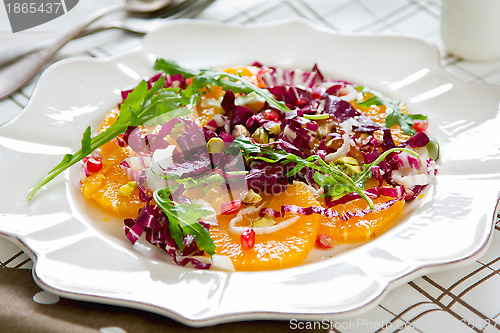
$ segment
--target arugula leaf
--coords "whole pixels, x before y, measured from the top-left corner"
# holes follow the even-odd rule
[[[424,115],[418,114],[409,114],[403,113],[399,105],[399,102],[394,101],[386,97],[382,94],[366,87],[358,87],[359,90],[364,93],[369,93],[373,95],[373,96],[364,101],[359,101],[358,105],[362,107],[369,107],[372,105],[385,105],[387,109],[387,114],[385,122],[385,125],[388,129],[394,125],[399,125],[404,133],[408,135],[413,135],[417,133],[413,128],[414,120],[424,120],[428,118]]]
[[[234,140],[228,148],[236,147],[240,149],[246,157],[248,161],[248,159],[260,159],[271,163],[282,160],[294,155],[280,149],[277,149],[271,145],[267,146],[262,146],[252,142],[250,138],[241,135]],[[262,153],[269,157],[267,158],[260,156],[248,156],[253,153],[258,154]]]
[[[240,148],[247,160],[257,159],[272,163],[278,162],[283,164],[292,163],[296,164],[293,169],[288,172],[286,176],[291,177],[300,172],[303,168],[308,167],[316,171],[313,176],[314,181],[325,190],[325,196],[329,196],[333,198],[339,198],[346,194],[355,192],[366,201],[371,209],[373,209],[373,201],[368,197],[364,191],[366,184],[366,180],[372,176],[371,167],[379,164],[390,154],[396,152],[406,152],[415,156],[420,160],[419,154],[412,150],[405,148],[393,148],[386,151],[379,156],[376,160],[369,164],[363,165],[363,171],[351,178],[341,170],[338,166],[333,163],[328,164],[317,155],[312,155],[304,159],[303,158],[280,149],[271,148],[270,146],[261,146],[254,143],[248,138],[241,136],[233,141],[232,145]],[[251,154],[258,154],[266,156],[249,155]]]
[[[412,127],[415,125],[414,120],[424,120],[428,118],[424,115],[418,114],[404,114],[400,112],[394,110],[386,116],[385,124],[388,129],[394,125],[399,125],[404,133],[408,135],[414,135],[418,132]]]
[[[29,192],[27,198],[29,202],[38,190],[68,168],[81,160],[93,151],[126,131],[129,126],[138,126],[157,117],[172,111],[178,110],[183,97],[179,93],[179,89],[169,88],[164,88],[165,84],[165,77],[161,76],[148,91],[146,80],[141,81],[138,85],[127,97],[123,102],[120,108],[120,113],[115,123],[93,138],[90,136],[91,130],[89,126],[85,131],[82,140],[82,148],[74,154],[68,154],[63,157],[62,161],[51,170],[40,180],[35,185]]]
[[[373,105],[384,105],[384,101],[382,101],[380,97],[375,95],[369,98],[364,101],[361,101],[357,102],[358,106],[368,108]],[[368,88],[363,88],[366,89]]]
[[[363,165],[363,171],[356,175],[354,178],[355,183],[359,186],[365,187],[366,183],[366,180],[372,176],[371,167],[379,164],[390,154],[396,152],[406,152],[414,156],[419,159],[420,163],[422,163],[420,156],[418,153],[410,149],[397,147],[388,150],[379,155],[372,163],[367,164]]]
[[[349,187],[337,181],[332,177],[327,176],[319,172],[314,172],[313,178],[317,184],[321,186],[324,190],[324,194],[323,197],[332,197],[334,200],[340,198],[346,194],[352,192]]]
[[[350,177],[343,172],[334,164],[329,164],[324,161],[317,155],[312,155],[304,159],[298,156],[280,149],[271,148],[270,146],[261,146],[250,141],[251,139],[241,136],[234,140],[231,145],[239,147],[248,160],[253,159],[257,159],[272,163],[278,162],[283,164],[292,163],[296,164],[294,168],[287,173],[287,177],[292,177],[306,167],[316,170],[314,180],[321,186],[326,185],[334,187],[337,190],[342,189],[343,193],[338,193],[338,195],[356,192],[366,201],[372,210],[374,206],[373,201],[369,198],[360,186]],[[266,156],[249,156],[249,154],[261,154]],[[342,185],[340,186],[334,186],[332,185]]]
[[[169,230],[172,237],[176,243],[180,250],[183,248],[183,241],[185,233],[193,236],[198,246],[211,256],[215,253],[215,245],[207,229],[201,225],[198,221],[201,218],[213,214],[214,211],[206,208],[200,204],[179,204],[173,201],[169,197],[171,193],[168,188],[164,188],[155,191],[153,195],[155,201],[166,215],[169,221]]]
[[[210,85],[219,86],[226,90],[230,90],[236,93],[243,93],[247,94],[254,92],[268,102],[270,106],[283,112],[287,112],[291,111],[284,103],[275,99],[269,94],[262,89],[249,82],[240,76],[211,69],[204,69],[196,71],[182,67],[172,60],[157,59],[155,66],[155,70],[162,70],[164,73],[172,75],[179,74],[183,74],[188,78],[192,78],[192,87],[197,92],[203,87]]]
[[[166,60],[161,58],[157,58],[155,62],[154,69],[157,70],[161,70],[166,73],[172,75],[180,74],[185,76],[185,78],[190,78],[192,77],[200,74],[200,71],[197,71],[190,69],[182,67],[175,62],[170,60]]]
[[[81,148],[82,154],[88,155],[89,154],[92,152],[91,147],[91,128],[92,127],[88,126],[85,131],[82,138],[81,143]]]
[[[186,185],[186,189],[196,188],[197,187],[206,186],[210,184],[222,185],[227,180],[216,172],[212,172],[205,175],[200,176],[195,178],[191,177],[178,178],[174,176],[168,176],[168,179],[177,182],[177,183]],[[230,171],[226,173],[229,175],[246,175],[249,171]]]

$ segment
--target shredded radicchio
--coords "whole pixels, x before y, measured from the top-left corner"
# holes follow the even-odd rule
[[[125,234],[132,244],[135,244],[144,233],[147,242],[162,249],[173,258],[174,262],[182,266],[192,266],[198,269],[209,269],[211,264],[201,261],[194,257],[203,255],[203,251],[199,249],[192,235],[188,234],[184,236],[183,245],[183,249],[179,249],[176,243],[170,235],[169,229],[168,220],[164,213],[157,205],[148,204],[140,209],[137,218],[124,219],[125,229]],[[207,223],[202,225],[209,230]]]
[[[292,176],[287,176],[296,164],[279,161],[243,159],[240,151],[230,152],[231,143],[241,136],[249,138],[253,143],[258,142],[261,147],[271,147],[303,159],[315,155],[327,163],[341,167],[340,158],[350,158],[355,160],[360,168],[377,160],[381,153],[392,148],[421,148],[427,145],[431,139],[423,132],[419,132],[397,146],[389,129],[377,123],[353,106],[352,100],[359,94],[355,85],[347,81],[326,79],[316,65],[310,72],[269,67],[254,63],[261,70],[258,75],[259,81],[276,100],[284,103],[290,111],[285,112],[265,101],[260,111],[249,105],[237,105],[238,98],[233,91],[227,89],[220,100],[221,112],[215,115],[202,127],[188,117],[176,117],[163,124],[153,134],[139,127],[129,127],[122,137],[117,138],[119,146],[133,149],[136,155],[122,161],[120,166],[129,179],[136,182],[139,192],[139,199],[146,203],[139,211],[137,217],[125,219],[125,234],[133,245],[144,235],[147,242],[164,250],[179,265],[207,269],[211,265],[195,257],[204,254],[190,234],[184,235],[183,245],[181,249],[170,235],[168,218],[159,206],[153,203],[151,194],[155,190],[167,186],[169,178],[184,180],[204,177],[219,176],[231,190],[252,190],[256,195],[282,193],[294,181],[303,181],[315,190],[319,190],[315,175],[316,169],[308,165]],[[259,217],[283,217],[286,212],[304,215],[317,214],[347,220],[355,216],[362,217],[372,212],[387,209],[399,200],[412,200],[417,197],[436,175],[437,167],[432,159],[421,161],[410,153],[390,153],[382,162],[369,168],[370,178],[378,182],[377,186],[364,190],[369,197],[387,196],[394,198],[386,202],[376,204],[374,208],[340,213],[333,207],[360,198],[359,194],[350,192],[334,200],[329,196],[325,196],[325,207],[319,206],[301,207],[293,205],[282,205],[279,211],[269,208],[261,208]],[[188,204],[193,202],[185,193],[186,183],[176,183],[177,187],[170,197],[172,201]],[[188,84],[184,75],[165,75],[165,87],[186,88]],[[209,141],[218,142],[223,148],[212,151],[206,146]],[[149,89],[163,75],[157,73],[147,81]],[[82,178],[89,177],[89,171],[82,168]],[[124,100],[132,90],[121,92]],[[208,230],[209,224],[199,222]],[[347,121],[349,125],[349,132],[344,128]]]
[[[277,211],[271,208],[262,208],[259,213],[260,218],[266,216],[276,218],[280,217],[284,217],[286,212],[289,212],[293,214],[309,215],[314,214],[319,214],[329,218],[333,217],[337,217],[345,221],[346,221],[353,217],[363,217],[370,213],[386,209],[393,205],[396,201],[402,200],[402,196],[376,205],[373,209],[368,207],[367,209],[351,211],[340,213],[336,210],[319,206],[302,207],[294,205],[282,205],[280,211]]]

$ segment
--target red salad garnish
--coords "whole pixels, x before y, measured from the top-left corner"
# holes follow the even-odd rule
[[[414,126],[413,124],[413,129],[417,131],[418,132],[426,132],[428,127],[428,122],[424,121],[418,121],[420,122],[415,122]]]
[[[328,235],[324,234],[321,234],[317,236],[316,241],[316,245],[320,248],[325,249],[332,248],[334,245],[333,239]]]
[[[247,229],[247,230],[243,232],[240,238],[241,240],[242,247],[245,251],[246,250],[253,248],[255,243],[255,231],[252,229]]]
[[[97,158],[91,157],[89,157],[85,162],[85,159],[84,159],[87,169],[90,173],[94,173],[99,171],[102,169],[103,165],[101,160]]]
[[[231,215],[236,213],[240,210],[242,203],[242,201],[240,200],[236,200],[232,201],[226,202],[221,205],[221,214],[227,215]]]

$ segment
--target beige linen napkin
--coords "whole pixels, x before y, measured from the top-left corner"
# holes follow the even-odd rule
[[[230,332],[257,332],[261,333],[270,332],[275,333],[291,331],[290,322],[286,321],[279,322],[269,321],[243,322],[220,325],[198,329],[188,327],[162,316],[138,310],[114,306],[83,302],[60,298],[52,294],[42,291],[34,282],[31,274],[31,270],[23,269],[0,268],[0,332],[5,333],[15,332],[86,333],[92,332],[107,333],[137,333],[172,332],[217,332],[221,333]]]

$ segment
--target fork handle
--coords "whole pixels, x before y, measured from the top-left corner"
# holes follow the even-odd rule
[[[16,92],[27,84],[51,59],[60,49],[70,41],[78,36],[85,28],[98,19],[106,15],[127,9],[124,5],[117,5],[104,8],[93,15],[89,16],[86,20],[57,39],[50,45],[45,48],[30,54],[18,61],[10,65],[3,68],[0,72],[0,100],[5,98]]]

